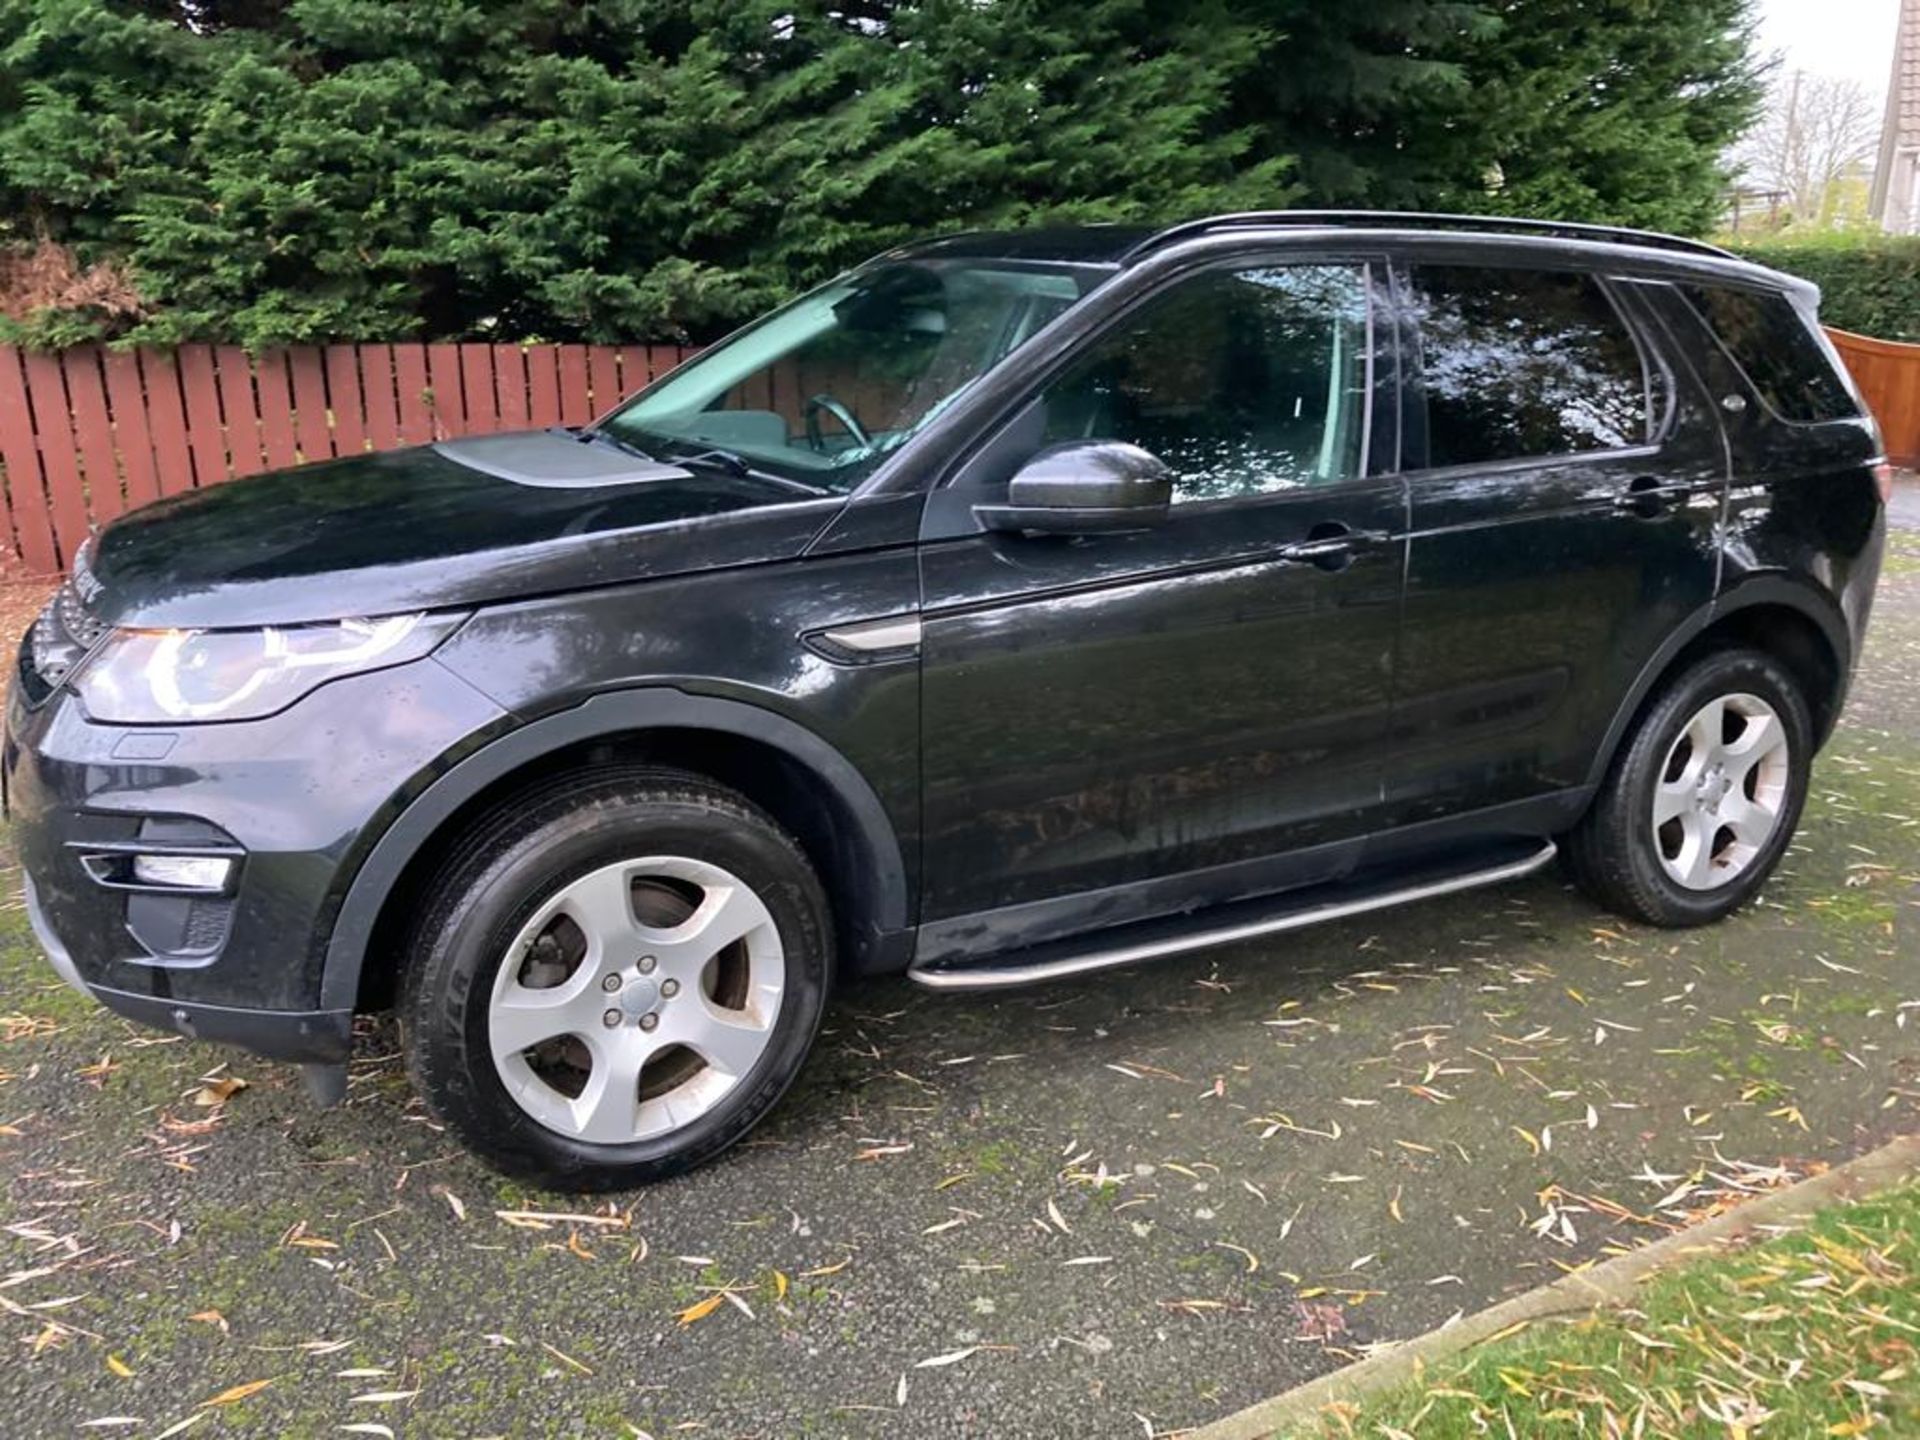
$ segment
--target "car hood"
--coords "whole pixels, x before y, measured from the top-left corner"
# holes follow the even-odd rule
[[[95,618],[110,625],[206,627],[278,624],[454,607],[797,555],[843,503],[840,497],[815,497],[770,481],[656,463],[562,430],[482,437],[330,461],[238,480],[168,498],[127,515],[104,530],[75,565],[74,582]]]

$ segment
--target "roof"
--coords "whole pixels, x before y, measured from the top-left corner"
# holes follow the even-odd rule
[[[889,252],[886,258],[984,258],[1123,266],[1185,241],[1244,230],[1315,229],[1416,232],[1470,236],[1528,238],[1611,244],[1730,260],[1737,257],[1704,242],[1629,228],[1521,218],[1380,211],[1285,210],[1221,214],[1167,227],[1107,225],[968,232],[913,243]]]
[[[1156,232],[1153,227],[1098,224],[1080,226],[965,232],[912,243],[887,252],[882,258],[930,258],[1022,260],[1043,262],[1115,265]]]
[[[1887,120],[1896,148],[1920,148],[1920,0],[1904,0],[1899,29],[1896,40]]]
[[[1869,204],[1870,212],[1887,228],[1900,232],[1910,227],[1894,211],[1910,201],[1896,200],[1895,169],[1898,158],[1904,153],[1920,150],[1920,0],[1903,0],[1893,50],[1893,64]]]

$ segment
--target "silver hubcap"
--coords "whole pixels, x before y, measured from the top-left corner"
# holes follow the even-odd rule
[[[685,857],[652,857],[611,864],[569,883],[543,903],[515,938],[495,979],[488,1020],[491,1056],[507,1091],[530,1117],[560,1134],[593,1143],[616,1144],[654,1137],[689,1124],[722,1100],[754,1068],[771,1043],[784,994],[784,950],[765,902],[744,882],[719,866]]]
[[[1779,826],[1789,783],[1789,748],[1783,724],[1771,705],[1754,695],[1738,694],[1715,698],[1696,712],[1668,753],[1653,799],[1652,826],[1656,851],[1668,876],[1688,890],[1709,891],[1730,883],[1750,868]]]

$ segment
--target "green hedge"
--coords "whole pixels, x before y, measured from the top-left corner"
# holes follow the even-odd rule
[[[1537,213],[1697,233],[1715,222],[1724,181],[1718,157],[1746,130],[1765,92],[1743,0],[801,0],[0,0],[0,252],[18,250],[16,285],[0,269],[0,341],[61,345],[88,338],[246,344],[465,338],[626,341],[711,337],[848,265],[935,231],[1107,220],[1139,223],[1290,204]]]
[[[1736,247],[1740,254],[1752,260],[1811,280],[1822,288],[1821,318],[1828,326],[1894,341],[1920,342],[1920,237],[1831,235],[1801,239],[1782,239]]]

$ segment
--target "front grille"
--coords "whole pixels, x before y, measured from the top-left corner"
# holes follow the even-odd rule
[[[29,631],[24,649],[22,675],[28,681],[27,696],[34,703],[38,703],[66,680],[76,665],[106,635],[108,627],[90,615],[72,582],[64,583]]]

